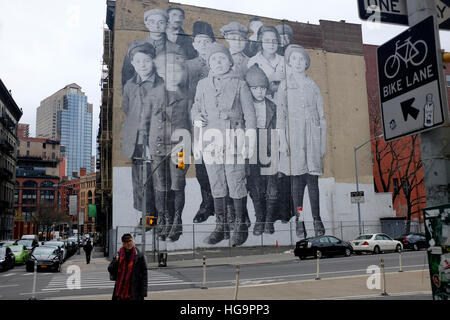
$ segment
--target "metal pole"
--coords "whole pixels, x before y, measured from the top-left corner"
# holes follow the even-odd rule
[[[320,258],[321,257],[317,256],[317,267],[316,276],[315,280],[321,280],[320,275]]]
[[[354,156],[355,168],[356,186],[356,191],[359,191],[359,183],[358,174],[357,155],[357,147],[354,147]],[[361,229],[361,215],[360,208],[360,204],[358,201],[357,205],[358,211],[358,217],[359,235],[361,235],[362,234]]]
[[[145,130],[142,130],[143,138],[143,145],[142,166],[143,166],[142,173],[143,185],[142,183],[143,188],[142,207],[142,252],[145,257],[145,252],[146,246],[145,248],[146,240],[145,228],[146,224],[146,212],[147,210],[146,205],[147,191],[146,193],[147,171],[147,160],[146,151],[147,139],[147,135]]]
[[[384,260],[385,259],[381,258],[381,267],[383,279],[383,293],[380,295],[384,296],[388,296],[387,292],[386,291],[386,282],[385,273],[384,264]]]
[[[206,284],[206,258],[207,257],[203,256],[203,279],[201,289],[207,289]]]
[[[240,266],[238,265],[236,265],[236,280],[235,295],[234,300],[237,300],[238,295],[239,281],[239,276]]]
[[[402,252],[400,249],[399,254],[399,272],[403,272],[402,265]]]
[[[195,226],[196,225],[192,224],[192,228],[193,240],[193,259],[195,259]]]

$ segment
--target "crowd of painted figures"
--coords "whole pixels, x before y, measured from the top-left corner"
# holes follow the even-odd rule
[[[200,186],[202,202],[192,222],[201,224],[214,214],[216,221],[215,230],[204,240],[209,244],[216,244],[227,238],[235,246],[242,245],[247,240],[251,223],[247,208],[247,193],[251,198],[255,211],[253,234],[257,236],[264,233],[273,234],[275,221],[287,222],[295,215],[297,236],[306,236],[302,214],[304,192],[307,185],[316,235],[324,234],[325,230],[320,218],[318,177],[323,173],[323,159],[326,149],[326,121],[324,115],[322,98],[318,85],[305,73],[310,65],[310,55],[301,45],[292,44],[293,30],[289,25],[267,26],[258,18],[250,19],[248,27],[233,21],[220,28],[220,34],[227,46],[220,43],[210,24],[203,21],[195,21],[191,35],[187,35],[182,28],[186,13],[181,9],[172,7],[167,10],[154,9],[144,12],[144,22],[149,32],[146,39],[133,41],[129,47],[124,60],[122,72],[124,121],[122,129],[122,155],[132,160],[133,203],[136,210],[142,210],[142,192],[145,181],[147,190],[146,205],[148,214],[158,216],[158,234],[161,240],[178,241],[183,229],[182,214],[185,203],[186,172],[189,166],[182,170],[176,168],[176,163],[166,156],[181,141],[173,138],[175,131],[185,130],[191,134],[196,178]],[[253,142],[228,143],[229,134],[240,130]],[[147,175],[154,171],[154,175],[143,177],[143,156],[148,156],[151,161],[145,162]],[[205,142],[210,132],[221,134],[223,138]]]

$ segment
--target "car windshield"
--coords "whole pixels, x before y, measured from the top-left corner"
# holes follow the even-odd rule
[[[33,255],[49,255],[54,253],[55,251],[55,249],[51,247],[36,247],[34,251],[33,250]]]
[[[354,240],[369,240],[371,239],[373,235],[362,235],[358,237]]]
[[[16,243],[18,244],[26,246],[32,246],[33,240],[20,240]]]
[[[56,246],[63,247],[64,245],[64,243],[62,242],[52,241],[48,241],[50,242],[45,242],[45,245],[52,246]]]
[[[14,252],[21,252],[23,250],[23,246],[22,245],[19,245],[15,246],[10,246],[10,249]]]

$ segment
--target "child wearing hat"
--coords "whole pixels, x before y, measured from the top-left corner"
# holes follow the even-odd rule
[[[134,70],[134,76],[126,82],[123,92],[123,102],[122,106],[125,114],[125,120],[122,126],[122,155],[127,158],[132,159],[132,180],[133,186],[134,208],[138,210],[142,209],[142,197],[143,183],[142,168],[143,164],[142,160],[137,160],[143,158],[143,135],[148,133],[150,122],[151,113],[154,108],[161,108],[164,104],[164,84],[162,79],[157,75],[154,63],[155,53],[154,47],[148,43],[142,43],[131,47],[128,54],[128,58]],[[152,181],[148,185],[147,210],[152,211],[154,207]]]
[[[220,31],[229,45],[229,49],[233,59],[233,70],[236,76],[242,79],[244,79],[248,69],[247,65],[250,58],[243,53],[247,43],[248,30],[245,26],[237,22],[232,22],[222,27]]]
[[[284,145],[280,148],[290,152],[283,152],[280,161],[280,171],[290,177],[292,182],[292,197],[294,208],[303,207],[303,199],[305,187],[308,187],[315,232],[316,236],[323,235],[325,231],[320,215],[318,178],[323,172],[323,160],[326,150],[326,120],[324,115],[322,95],[318,86],[306,73],[310,65],[310,58],[308,52],[302,47],[298,45],[289,45],[286,50],[285,57],[287,64],[287,77],[281,83],[276,97],[277,105],[280,111],[279,116],[280,127],[285,128],[285,137],[280,140]],[[302,225],[296,215],[296,228],[298,236],[307,235]]]
[[[215,42],[215,37],[211,25],[203,21],[196,21],[193,26],[192,44],[196,52],[196,57],[186,62],[188,70],[189,84],[189,98],[193,104],[198,82],[208,76],[209,72],[209,66],[207,62],[207,50],[209,45]],[[200,163],[195,163],[197,181],[199,182],[202,197],[202,201],[198,210],[193,220],[194,223],[201,223],[207,220],[210,216],[214,215],[214,203],[208,176],[204,162]]]
[[[173,241],[177,241],[182,233],[182,214],[185,202],[185,187],[186,183],[185,176],[188,169],[188,164],[184,170],[176,168],[176,164],[169,158],[163,159],[180,141],[174,139],[183,132],[190,132],[191,127],[189,119],[189,99],[187,95],[187,70],[184,57],[175,53],[168,52],[163,60],[164,64],[158,68],[159,74],[163,75],[166,90],[165,94],[166,100],[165,104],[152,109],[148,144],[148,148],[152,162],[152,171],[156,170],[153,176],[154,182],[156,208],[159,216],[158,225],[160,227],[159,238],[164,241],[167,237]]]
[[[274,232],[274,223],[276,214],[278,195],[277,177],[278,163],[278,152],[274,152],[272,149],[278,150],[277,146],[272,146],[272,143],[278,144],[278,141],[271,141],[277,136],[273,134],[277,128],[277,114],[276,105],[265,96],[269,86],[269,82],[264,72],[257,65],[253,65],[248,71],[245,78],[252,94],[256,117],[257,137],[258,141],[257,145],[257,149],[258,160],[256,164],[249,164],[248,188],[255,210],[256,220],[253,231],[253,235],[260,236],[263,232],[273,234]],[[265,139],[260,140],[265,135]],[[259,157],[263,155],[261,159]]]
[[[233,200],[234,208],[236,216],[234,232],[231,238],[232,244],[236,246],[244,243],[248,236],[248,227],[246,223],[245,213],[247,194],[245,170],[245,164],[239,157],[225,142],[228,135],[236,129],[247,130],[256,128],[256,117],[251,94],[246,82],[234,77],[232,70],[233,60],[229,51],[225,46],[219,43],[214,43],[209,46],[207,60],[210,67],[210,72],[207,78],[201,80],[198,84],[194,102],[191,112],[193,124],[197,128],[202,128],[207,132],[220,132],[223,143],[214,141],[207,146],[215,150],[208,162],[204,155],[203,157],[210,182],[216,217],[216,228],[206,239],[207,244],[215,244],[223,240],[229,232],[226,210],[226,198],[228,194]],[[232,160],[224,163],[224,159],[229,160],[231,155]]]

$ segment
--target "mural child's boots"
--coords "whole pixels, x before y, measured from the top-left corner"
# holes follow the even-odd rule
[[[204,188],[201,188],[202,200],[200,207],[195,216],[193,220],[194,223],[201,223],[207,220],[209,217],[214,215],[214,200],[212,196],[211,191]]]
[[[232,231],[234,230],[235,220],[235,212],[233,200],[228,195],[226,198],[227,203],[226,208],[227,216],[227,220],[230,231]],[[228,237],[227,239],[229,239]]]
[[[239,246],[243,244],[247,240],[248,236],[248,225],[247,225],[245,209],[247,201],[247,197],[239,199],[233,199],[236,214],[235,225],[231,241],[232,246]]]
[[[159,231],[159,236],[161,240],[165,241],[166,238],[170,232],[173,222],[173,216],[171,216],[167,203],[168,201],[168,192],[164,192],[158,191],[156,193],[156,197],[155,201],[158,214],[158,218],[159,217],[163,216],[164,224],[161,224],[162,227],[160,233]]]
[[[171,230],[168,236],[171,241],[177,241],[181,235],[182,233],[182,220],[181,218],[185,202],[185,195],[184,190],[180,190],[182,191],[174,191],[174,207],[175,211],[173,223]]]
[[[265,199],[253,199],[253,202],[255,211],[256,221],[254,225],[253,232],[254,236],[259,236],[264,232],[266,220],[266,210],[265,203],[266,203]]]
[[[227,226],[226,200],[226,197],[222,197],[220,198],[214,198],[214,209],[216,217],[216,225],[215,229],[205,240],[206,243],[211,244],[216,244],[221,241],[225,239],[225,233],[230,231]]]
[[[316,218],[314,218],[314,227],[315,235],[317,236],[321,236],[325,234],[325,229],[320,217]]]
[[[264,233],[271,234],[275,233],[274,224],[275,220],[277,216],[277,205],[276,201],[272,200],[268,200],[267,203],[267,211],[265,223]]]

